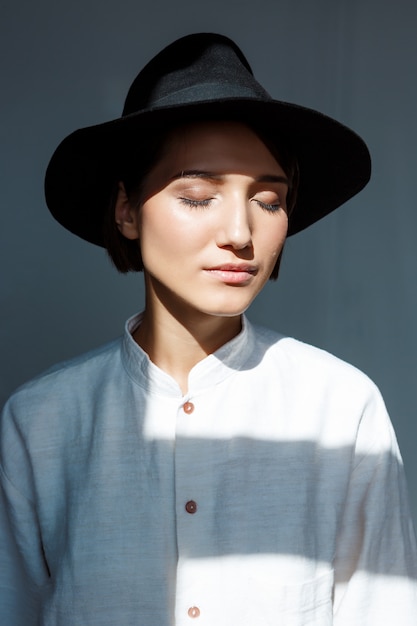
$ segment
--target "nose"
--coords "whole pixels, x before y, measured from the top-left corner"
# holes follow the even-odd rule
[[[233,197],[224,207],[221,213],[221,220],[218,231],[217,244],[220,247],[230,247],[237,250],[241,250],[252,246],[252,229],[249,202],[246,199]]]

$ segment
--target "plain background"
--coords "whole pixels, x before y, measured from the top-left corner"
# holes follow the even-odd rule
[[[414,514],[417,520],[417,297],[416,293],[417,181],[417,80],[417,5],[414,0],[299,0],[188,0],[118,1],[0,0],[1,119],[0,123],[2,219],[0,233],[1,274],[0,379],[1,402],[18,385],[54,363],[94,347],[120,334],[124,320],[143,306],[142,276],[119,276],[100,250],[67,233],[50,217],[43,200],[43,176],[48,160],[60,140],[73,129],[119,116],[127,89],[137,72],[159,49],[181,35],[199,31],[216,31],[234,38],[248,57],[256,75],[274,97],[316,108],[351,126],[367,141],[373,157],[373,180],[360,195],[328,218],[289,240],[278,284],[269,284],[248,313],[252,319],[329,350],[365,371],[381,387],[396,430],[405,462]],[[327,185],[325,171],[316,186]]]

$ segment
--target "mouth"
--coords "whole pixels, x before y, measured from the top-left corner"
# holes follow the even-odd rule
[[[206,269],[205,272],[224,283],[231,284],[245,284],[251,281],[257,273],[257,268],[249,264],[223,264],[218,266]]]

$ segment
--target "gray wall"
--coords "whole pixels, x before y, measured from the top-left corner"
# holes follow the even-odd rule
[[[142,278],[117,276],[101,251],[66,233],[49,215],[43,201],[43,174],[51,153],[61,139],[75,128],[119,116],[126,90],[140,67],[160,48],[178,36],[198,30],[214,30],[234,37],[249,57],[256,74],[274,96],[318,108],[356,129],[367,140],[373,156],[373,179],[365,191],[338,212],[289,241],[279,283],[269,285],[251,309],[252,318],[334,352],[367,372],[382,389],[403,451],[414,512],[417,520],[417,380],[416,210],[417,128],[415,117],[417,106],[417,4],[413,1],[382,2],[378,0],[215,0],[200,4],[196,0],[112,1],[32,2],[28,0],[0,0],[1,123],[0,129],[2,194],[1,261],[0,392],[2,402],[16,386],[53,363],[89,349],[120,333],[124,319],[143,305]],[[325,171],[317,184],[326,185]]]

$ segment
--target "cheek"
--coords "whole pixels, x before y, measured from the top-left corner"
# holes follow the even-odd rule
[[[163,205],[159,202],[149,202],[142,207],[140,217],[140,240],[143,260],[146,264],[146,259],[150,259],[157,255],[160,261],[164,259],[171,262],[187,255],[195,255],[204,245],[208,236],[207,224],[203,225],[204,220],[196,219],[196,216],[169,206],[169,202]]]
[[[262,239],[260,243],[264,251],[275,259],[278,257],[285,243],[288,229],[288,220],[286,218],[273,225],[267,224],[262,232]]]

